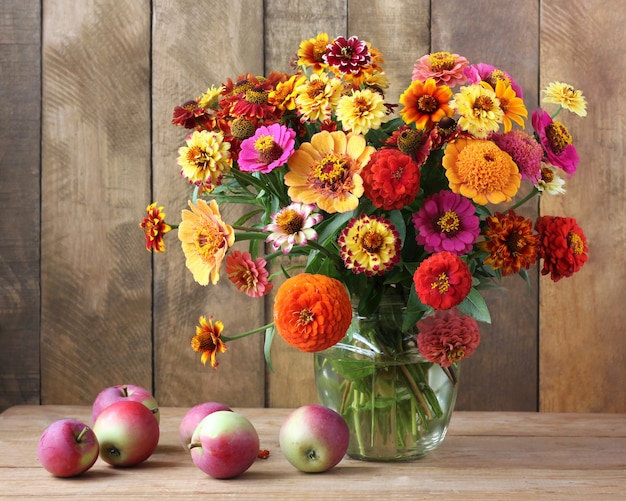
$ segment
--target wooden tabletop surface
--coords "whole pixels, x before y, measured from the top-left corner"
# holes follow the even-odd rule
[[[371,499],[542,500],[626,500],[626,414],[589,414],[456,412],[453,416],[448,435],[439,449],[422,459],[407,463],[387,463],[365,462],[345,458],[331,471],[320,474],[305,474],[294,469],[281,454],[278,442],[278,430],[289,409],[235,409],[251,420],[259,434],[262,448],[270,450],[269,459],[258,459],[247,472],[233,480],[217,480],[206,475],[194,465],[178,440],[178,426],[186,408],[161,408],[161,440],[154,454],[142,465],[128,469],[113,468],[99,459],[91,470],[79,477],[65,479],[53,477],[37,461],[37,446],[40,435],[49,424],[60,418],[73,417],[90,423],[90,407],[56,406],[15,406],[0,414],[0,498],[75,498],[92,500],[122,496],[127,499],[177,499],[188,498],[277,500],[324,499]]]

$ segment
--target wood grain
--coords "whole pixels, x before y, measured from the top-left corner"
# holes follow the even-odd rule
[[[148,1],[108,1],[77,3],[65,1],[46,3],[44,8],[42,154],[42,259],[41,396],[43,402],[89,403],[104,386],[129,382],[150,388],[152,384],[152,350],[150,329],[149,260],[138,225],[149,196],[150,164],[150,91],[149,87],[150,5]]]
[[[39,355],[40,301],[39,270],[40,248],[39,243],[40,221],[40,138],[41,89],[40,51],[41,47],[40,2],[9,0],[0,4],[0,95],[2,102],[0,109],[0,204],[2,211],[0,222],[0,335],[0,410],[16,403],[39,403]]]
[[[541,20],[541,88],[555,80],[566,82],[583,91],[588,101],[588,115],[584,119],[563,111],[558,117],[572,134],[580,159],[577,172],[566,184],[566,197],[543,197],[541,208],[542,214],[573,216],[586,233],[589,249],[589,262],[573,277],[554,283],[547,277],[541,279],[541,342],[540,379],[541,411],[603,411],[624,412],[626,407],[625,369],[626,365],[625,316],[622,304],[626,294],[626,262],[623,251],[626,245],[626,175],[623,163],[626,150],[623,138],[626,130],[626,107],[624,103],[626,64],[622,32],[626,22],[626,4],[618,0],[601,1],[577,0],[564,5],[556,0],[547,0],[542,3]]]

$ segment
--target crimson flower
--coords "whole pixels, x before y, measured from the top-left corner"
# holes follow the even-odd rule
[[[588,259],[588,248],[586,242],[586,237],[574,218],[554,216],[541,216],[536,220],[535,227],[539,234],[539,257],[543,259],[542,275],[550,274],[550,278],[555,282],[565,277],[569,277],[579,270]]]
[[[423,261],[415,272],[413,279],[416,291],[421,302],[436,309],[447,310],[460,304],[470,292],[472,285],[472,276],[468,266],[465,262],[453,253],[444,251],[432,255]]]
[[[354,36],[347,39],[344,37],[340,36],[327,46],[327,51],[323,56],[324,61],[329,65],[334,67],[344,74],[358,74],[363,68],[371,63],[371,57],[368,45]]]

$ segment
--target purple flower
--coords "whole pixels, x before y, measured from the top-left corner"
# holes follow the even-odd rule
[[[464,255],[470,251],[480,232],[479,219],[475,214],[475,208],[470,200],[458,194],[448,191],[442,191],[426,198],[421,209],[411,217],[417,232],[416,237],[417,243],[423,246],[428,253],[447,251],[457,255]]]
[[[524,179],[530,179],[535,185],[541,178],[541,171],[543,155],[543,148],[533,137],[521,130],[513,130],[504,134],[495,134],[490,137],[498,147],[510,155],[518,167],[523,180]]]
[[[546,162],[552,165],[559,167],[569,174],[573,174],[576,170],[579,159],[575,146],[572,143],[572,137],[563,123],[553,120],[548,113],[543,110],[535,110],[532,115],[532,122],[533,128],[539,139],[542,145],[546,155]]]
[[[241,148],[238,159],[239,167],[242,171],[253,172],[259,171],[263,173],[269,173],[274,169],[286,163],[288,159],[294,151],[295,138],[296,132],[292,129],[280,124],[276,123],[268,126],[262,126],[258,128],[253,136],[245,140],[241,144]]]

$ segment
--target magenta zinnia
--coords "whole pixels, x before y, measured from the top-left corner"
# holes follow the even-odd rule
[[[265,241],[272,244],[274,250],[282,249],[283,254],[288,254],[294,245],[306,245],[309,240],[315,240],[317,237],[317,232],[312,228],[322,220],[323,216],[318,213],[312,213],[316,206],[309,204],[293,203],[272,215],[272,222],[263,229],[271,232]]]
[[[576,170],[579,159],[575,146],[572,144],[573,138],[563,123],[553,120],[548,113],[543,110],[535,110],[532,115],[532,122],[533,128],[539,139],[542,145],[546,155],[546,161],[554,166],[559,167],[569,174],[573,174]]]
[[[528,179],[535,183],[541,178],[541,172],[543,153],[543,149],[539,143],[531,136],[525,132],[520,130],[513,130],[505,134],[495,134],[490,137],[498,147],[509,154],[518,167],[521,175],[522,179]]]
[[[401,241],[398,233],[389,220],[381,217],[374,217],[363,214],[357,218],[351,219],[339,236],[338,241],[340,248],[340,254],[346,268],[352,270],[355,274],[364,273],[369,276],[374,275],[380,275],[391,269],[400,260],[400,253]]]
[[[264,258],[253,259],[250,253],[234,250],[225,259],[228,278],[240,291],[253,298],[259,298],[269,293],[273,289],[273,284],[268,281],[268,272],[266,268],[267,263]]]
[[[294,150],[294,146],[295,130],[279,124],[272,124],[268,126],[262,126],[258,128],[253,136],[245,140],[241,144],[241,149],[238,158],[239,168],[243,171],[269,173],[275,168],[285,164]]]
[[[479,224],[480,220],[475,214],[475,208],[469,199],[448,191],[442,191],[425,199],[422,208],[411,217],[417,232],[416,237],[417,242],[424,247],[427,252],[431,253],[443,251],[448,251],[458,255],[464,255],[470,251],[480,232]]]

